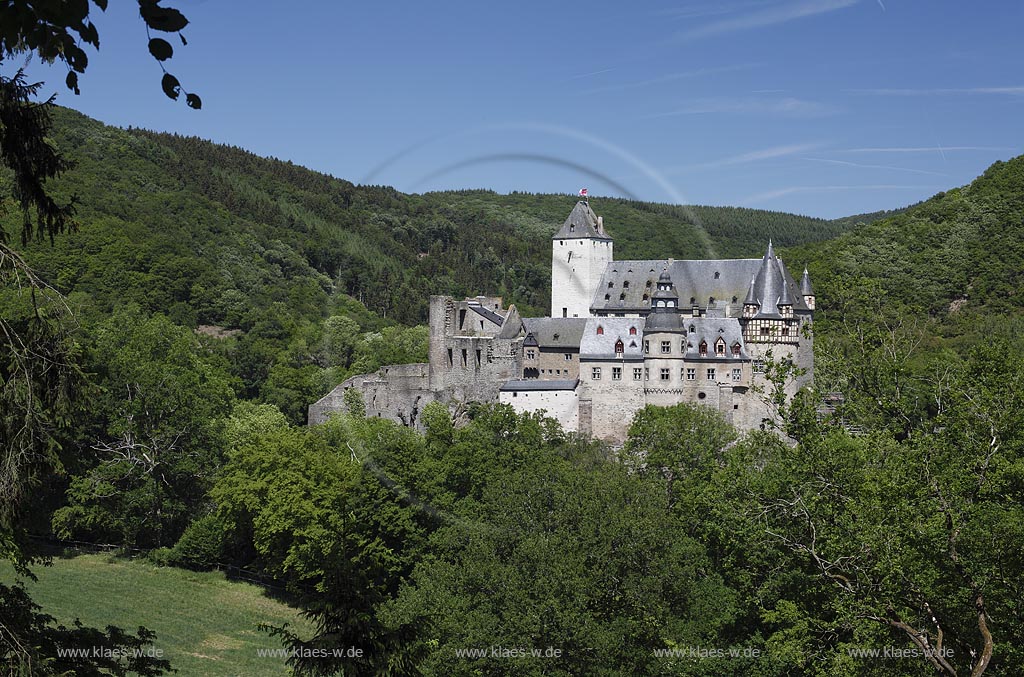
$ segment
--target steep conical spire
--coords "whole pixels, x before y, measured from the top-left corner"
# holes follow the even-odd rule
[[[776,262],[782,282],[781,289],[781,294],[778,303],[779,307],[785,305],[792,306],[793,302],[788,283],[785,278],[785,273],[782,267],[782,262],[776,259]]]
[[[814,294],[807,268],[805,266],[800,283],[800,291],[802,296],[812,296]]]
[[[752,277],[748,292],[744,301],[744,305],[760,305],[756,292],[755,287],[755,277]]]
[[[760,305],[758,316],[778,316],[778,305],[782,302],[784,293],[788,296],[785,279],[780,267],[781,263],[777,259],[771,239],[753,284],[753,292]],[[792,305],[791,299],[788,305]]]

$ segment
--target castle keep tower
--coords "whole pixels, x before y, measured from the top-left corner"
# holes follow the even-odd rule
[[[551,317],[583,318],[590,317],[590,305],[601,279],[613,257],[613,241],[604,229],[603,222],[594,212],[586,201],[581,200],[577,203],[567,219],[552,240],[552,292]]]

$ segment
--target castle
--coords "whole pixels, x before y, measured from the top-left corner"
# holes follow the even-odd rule
[[[362,394],[368,416],[386,417],[410,426],[420,425],[419,414],[427,403],[437,400],[452,406],[470,402],[503,402],[520,412],[544,410],[567,430],[616,443],[623,442],[635,412],[648,404],[666,406],[686,402],[715,407],[738,429],[753,429],[774,416],[767,399],[773,387],[765,372],[773,363],[793,366],[783,388],[789,398],[813,377],[813,337],[810,330],[816,301],[806,268],[798,285],[770,243],[761,259],[685,260],[614,260],[612,239],[587,201],[579,201],[552,239],[551,316],[523,319],[514,305],[504,309],[500,296],[459,300],[449,296],[431,296],[429,311],[429,364],[387,365],[374,374],[351,377],[309,408],[309,422],[316,425],[343,406],[344,391],[356,387]]]

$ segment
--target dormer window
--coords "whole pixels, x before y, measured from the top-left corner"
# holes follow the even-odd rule
[[[717,272],[717,270],[714,274],[714,279],[716,279],[716,280],[720,278],[720,272]]]
[[[570,224],[570,232],[574,232],[575,230],[575,226],[574,224]]]
[[[629,287],[629,282],[628,280],[623,282],[623,287],[624,289],[628,289]]]
[[[607,301],[610,300],[610,294],[606,294],[605,296],[605,300]]]
[[[695,334],[695,326],[691,324],[688,329],[689,333],[693,334],[694,332]]]
[[[648,302],[649,298],[649,295],[645,293],[642,297],[642,301],[645,303]]]
[[[608,283],[608,289],[613,288],[614,284],[613,280]]]
[[[715,347],[716,355],[724,357],[725,353],[726,346],[724,340],[720,339],[716,342]]]
[[[734,358],[740,357],[741,346],[738,342],[733,344],[732,349],[732,354]]]
[[[629,330],[629,335],[633,336],[637,335],[637,331],[636,327],[630,327]]]
[[[702,358],[707,356],[707,341],[702,341],[699,346],[699,354]]]
[[[617,356],[621,356],[624,352],[624,345],[621,340],[617,340],[615,346],[615,352]]]
[[[620,301],[624,301],[626,296],[624,292],[622,294],[621,292],[619,299]]]
[[[652,281],[648,279],[646,282],[645,287],[650,288],[652,285]]]
[[[599,325],[596,330],[596,334],[599,335],[603,335],[604,331],[603,326]]]
[[[696,300],[695,297],[691,297],[690,300],[690,304],[692,305],[696,304]]]

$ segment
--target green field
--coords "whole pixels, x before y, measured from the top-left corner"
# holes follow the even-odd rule
[[[257,629],[258,624],[266,622],[278,625],[288,622],[293,628],[310,629],[309,623],[299,616],[297,610],[267,596],[260,587],[247,583],[230,581],[218,572],[200,573],[103,555],[81,555],[70,558],[54,558],[52,567],[35,567],[38,583],[26,582],[26,587],[35,601],[48,613],[67,626],[77,617],[86,625],[101,627],[112,624],[134,631],[141,625],[157,632],[155,647],[164,651],[164,655],[181,676],[253,676],[290,674],[282,659],[257,656],[257,649],[282,647],[278,640]],[[10,583],[16,578],[9,565],[0,562],[0,581]]]

